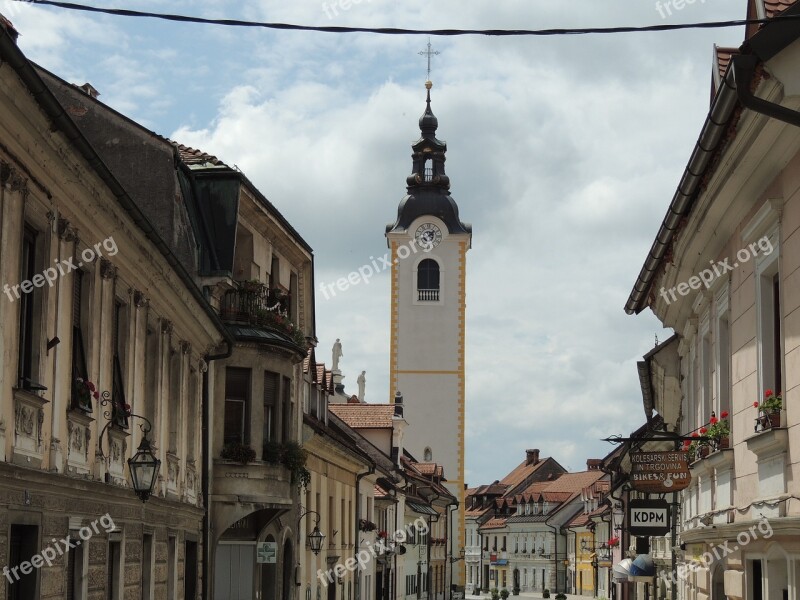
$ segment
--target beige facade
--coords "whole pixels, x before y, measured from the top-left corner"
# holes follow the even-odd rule
[[[40,75],[16,48],[13,30],[3,22],[0,29],[0,277],[5,293],[0,299],[0,352],[4,360],[0,373],[0,564],[7,566],[0,597],[63,598],[69,590],[79,597],[101,594],[111,597],[172,598],[199,589],[203,515],[200,476],[202,460],[200,407],[205,354],[225,339],[221,323],[209,309],[175,255],[148,230],[148,222],[63,109]],[[148,435],[162,464],[154,495],[143,505],[132,490],[126,461],[136,452],[147,420],[153,425]],[[75,548],[65,553],[64,538],[71,538]],[[26,560],[39,567],[26,574]],[[98,395],[85,392],[89,381]]]
[[[757,52],[749,56],[736,56],[728,70],[716,76],[718,86],[710,117],[725,124],[726,143],[715,146],[708,164],[701,170],[703,183],[682,214],[683,222],[669,243],[670,262],[663,262],[651,284],[648,304],[663,323],[678,332],[682,389],[659,400],[654,408],[666,418],[668,427],[685,435],[704,433],[720,418],[730,423],[729,447],[716,438],[694,459],[692,486],[683,492],[681,540],[687,547],[676,583],[682,598],[775,599],[800,596],[800,565],[796,529],[800,519],[798,496],[800,415],[796,410],[800,397],[800,137],[798,128],[800,48],[796,33],[783,38],[769,25],[748,40]],[[756,407],[770,391],[782,397],[782,410],[773,425]],[[748,101],[743,87],[752,88],[761,105]],[[764,14],[765,4],[751,1],[751,10]],[[794,113],[795,126],[778,119]],[[758,62],[754,71],[747,61]]]

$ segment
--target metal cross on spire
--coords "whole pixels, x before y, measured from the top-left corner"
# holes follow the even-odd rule
[[[431,57],[440,54],[440,51],[432,51],[432,46],[430,42],[430,37],[427,45],[427,49],[419,52],[418,54],[427,57],[427,80],[430,80],[431,64]]]

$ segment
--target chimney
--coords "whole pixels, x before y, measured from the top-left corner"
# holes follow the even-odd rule
[[[534,465],[538,464],[539,460],[539,455],[540,449],[527,449],[526,452],[526,465]]]
[[[95,99],[100,95],[99,91],[95,88],[88,82],[78,87],[85,93],[89,96]]]
[[[600,466],[602,465],[603,459],[587,459],[587,470],[591,471],[595,471],[600,470]]]

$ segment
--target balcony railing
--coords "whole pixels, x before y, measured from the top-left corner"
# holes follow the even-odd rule
[[[418,301],[439,301],[439,289],[418,289]]]
[[[227,291],[222,299],[220,310],[220,315],[223,320],[255,326],[275,327],[287,318],[282,315],[287,315],[290,304],[290,297],[281,293],[277,290],[271,290],[264,286],[257,285],[248,287],[244,284],[240,288]]]

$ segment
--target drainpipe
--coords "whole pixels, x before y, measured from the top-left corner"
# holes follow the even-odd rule
[[[452,546],[451,525],[452,511],[450,507],[458,509],[459,503],[456,499],[446,505],[447,518],[446,523],[446,537],[447,543],[450,547],[450,551],[445,553],[449,563],[446,563],[446,568],[449,568],[449,598],[452,600],[452,590],[453,568],[454,562],[451,562],[453,549]]]
[[[354,552],[354,556],[357,565],[355,573],[355,590],[354,599],[360,599],[360,566],[358,562],[358,556],[360,551],[359,530],[359,521],[361,512],[360,491],[360,482],[362,478],[375,473],[375,462],[370,462],[369,468],[366,472],[357,474],[355,480],[356,507],[355,511],[354,528],[355,537]]]
[[[554,534],[554,554],[555,582],[555,586],[557,592],[559,585],[558,574],[558,536],[559,528],[555,526],[549,524],[550,516],[545,520],[544,525],[552,529]],[[544,581],[543,583],[543,590],[544,588]]]
[[[212,588],[209,576],[212,551],[210,541],[210,508],[209,504],[210,482],[209,474],[210,472],[211,454],[209,425],[210,421],[210,404],[209,377],[210,363],[214,361],[228,358],[232,355],[234,346],[232,339],[226,337],[227,350],[220,354],[204,356],[207,367],[203,374],[202,387],[202,450],[203,454],[201,472],[203,506],[204,510],[202,525],[203,558],[201,567],[203,586],[203,598],[212,598]]]
[[[755,55],[747,55],[739,54],[732,57],[733,77],[738,99],[743,106],[755,112],[784,122],[794,126],[800,127],[800,112],[795,111],[755,96],[749,88],[755,75],[755,69],[759,61]]]

